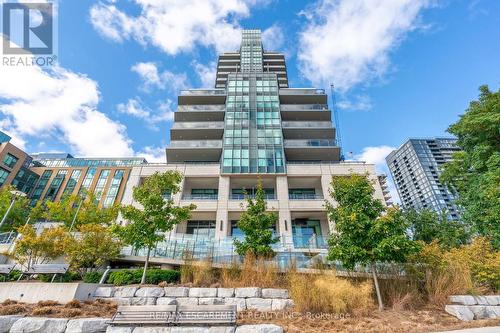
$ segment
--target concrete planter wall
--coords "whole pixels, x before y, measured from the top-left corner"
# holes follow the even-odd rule
[[[97,299],[106,299],[115,302],[120,305],[170,305],[174,304],[183,305],[204,305],[233,304],[237,306],[238,311],[247,310],[266,311],[284,310],[293,307],[293,302],[290,298],[287,290],[283,289],[247,288],[199,288],[177,287],[135,287],[131,286],[117,287],[108,286],[106,287],[100,287],[95,290],[93,297]]]
[[[111,327],[106,323],[111,319],[101,318],[86,318],[74,319],[12,316],[0,316],[0,333],[21,333],[25,332],[38,333],[100,333],[104,332],[109,333],[251,333],[283,333],[283,329],[275,325],[244,325],[236,327],[143,327]]]
[[[450,305],[445,305],[445,311],[463,321],[469,321],[477,319],[487,319],[500,318],[500,295],[475,296],[469,295],[455,295],[449,297]]]
[[[100,285],[99,284],[79,283],[62,283],[28,282],[2,282],[0,285],[0,303],[8,299],[26,303],[37,303],[38,301],[51,300],[61,303],[67,303],[74,299],[82,301],[90,299]]]

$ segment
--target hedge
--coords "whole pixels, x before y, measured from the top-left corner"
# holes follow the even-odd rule
[[[108,277],[107,282],[108,283],[116,285],[140,284],[143,271],[142,269],[135,269],[133,270],[123,270],[111,272]],[[180,271],[171,270],[151,269],[146,272],[146,284],[157,284],[161,282],[174,283],[180,280]]]

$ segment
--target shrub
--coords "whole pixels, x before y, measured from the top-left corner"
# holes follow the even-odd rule
[[[218,277],[217,270],[212,267],[212,263],[208,261],[198,261],[186,260],[186,264],[181,267],[180,272],[180,280],[182,284],[191,284],[195,286],[210,286],[218,281]]]
[[[67,282],[78,281],[80,280],[80,276],[78,273],[69,271],[62,275],[60,274],[57,275],[54,280],[56,282]],[[37,278],[39,280],[43,282],[49,282],[53,279],[53,274],[39,274]]]
[[[99,283],[102,276],[102,273],[100,272],[87,272],[83,277],[83,282],[88,283]]]
[[[21,274],[21,271],[19,270],[13,270],[10,274],[5,277],[5,281],[17,281],[19,278]]]
[[[341,279],[331,275],[319,275],[291,274],[290,279],[290,292],[295,304],[297,310],[303,312],[310,312],[317,313],[321,312],[328,313],[348,313],[356,315],[366,314],[374,305],[372,297],[373,289],[371,282],[353,283],[345,279]]]
[[[121,285],[136,284],[140,283],[142,274],[142,269],[137,269],[135,270],[123,270],[111,272],[108,278],[107,282],[116,285]],[[151,284],[157,284],[161,282],[173,283],[180,281],[180,272],[173,270],[149,269],[146,274],[146,283]]]

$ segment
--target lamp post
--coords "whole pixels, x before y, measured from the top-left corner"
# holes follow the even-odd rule
[[[77,218],[77,216],[79,212],[83,202],[85,198],[81,195],[80,196],[80,201],[79,203],[76,211],[71,224],[69,230],[69,232],[71,232],[73,228]]]
[[[14,195],[13,196],[13,197],[10,205],[4,215],[0,223],[0,229],[1,229],[7,218],[10,212],[13,207],[18,196],[21,197],[25,197],[27,196],[26,193],[20,191],[14,190],[13,190],[9,192]]]

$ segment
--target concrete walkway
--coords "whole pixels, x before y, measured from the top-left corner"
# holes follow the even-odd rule
[[[475,328],[469,329],[455,330],[451,331],[435,332],[436,333],[496,333],[500,332],[500,326],[496,326],[495,327],[491,327]]]

